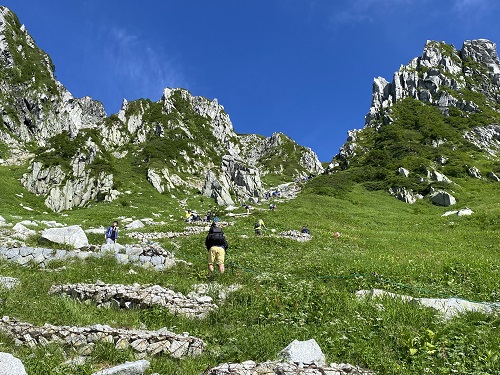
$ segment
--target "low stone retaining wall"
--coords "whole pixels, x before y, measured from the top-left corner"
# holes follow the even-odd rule
[[[80,351],[81,355],[89,355],[97,342],[107,342],[113,344],[118,349],[132,348],[139,358],[149,355],[165,354],[177,358],[200,355],[205,348],[205,343],[199,338],[191,336],[186,332],[180,335],[170,332],[165,328],[155,331],[119,329],[100,324],[84,327],[56,326],[48,324],[40,327],[4,316],[0,321],[0,332],[14,338],[16,344],[29,346],[46,345],[53,342],[63,345],[69,345]]]
[[[210,296],[185,296],[181,293],[166,289],[158,285],[146,286],[142,286],[138,284],[129,285],[115,284],[106,284],[102,282],[98,282],[95,284],[75,284],[53,285],[49,291],[50,294],[58,294],[67,295],[80,300],[91,300],[99,306],[107,307],[114,306],[123,308],[142,307],[149,307],[156,305],[167,308],[173,314],[179,314],[189,317],[204,318],[209,312],[218,308]]]
[[[159,270],[172,267],[178,262],[188,264],[190,264],[182,260],[175,259],[174,255],[157,244],[146,244],[125,246],[117,244],[109,245],[102,245],[100,248],[96,247],[97,251],[66,250],[28,247],[26,246],[12,248],[0,247],[0,258],[22,265],[33,263],[42,267],[47,267],[49,262],[56,260],[85,259],[92,257],[102,257],[106,255],[112,254],[118,263],[129,263],[146,268],[152,268]]]
[[[172,238],[188,236],[194,235],[202,233],[207,233],[211,223],[201,222],[190,222],[183,232],[130,232],[126,234],[129,237],[140,240],[142,242],[146,242],[159,239],[167,238],[172,239]],[[223,227],[234,225],[234,223],[230,222],[219,222],[216,226]]]
[[[272,361],[264,362],[259,364],[252,361],[246,361],[241,363],[225,363],[211,369],[204,373],[206,375],[246,375],[251,374],[280,375],[284,374],[289,375],[361,375],[373,375],[375,372],[347,364],[337,364],[333,363],[328,366],[321,367],[313,365],[308,366],[304,366],[291,362],[280,362]]]
[[[309,241],[311,239],[311,235],[306,233],[301,233],[300,231],[296,230],[287,230],[289,231],[284,231],[279,233],[279,237],[286,238],[301,242]]]

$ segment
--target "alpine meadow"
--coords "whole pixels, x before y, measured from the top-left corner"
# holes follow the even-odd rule
[[[443,42],[427,41],[422,54],[397,70],[391,82],[379,77],[374,80],[372,101],[363,129],[351,130],[343,147],[329,162],[320,163],[315,153],[278,131],[270,137],[236,132],[222,104],[179,88],[165,88],[161,100],[124,100],[120,112],[107,116],[101,103],[89,97],[75,98],[55,77],[53,64],[12,11],[0,6],[0,250],[0,352],[18,358],[25,370],[14,374],[161,374],[211,375],[234,374],[500,374],[500,63],[494,42],[482,39],[465,41],[460,50]],[[224,273],[208,271],[205,238],[214,218],[228,242]],[[324,360],[286,358],[284,349],[295,340],[302,342],[315,339]],[[105,244],[105,230],[116,220],[119,224],[117,243]],[[142,368],[133,372],[110,370],[133,363]],[[254,223],[260,219],[266,224],[262,235],[255,235]],[[312,233],[300,233],[303,225]]]

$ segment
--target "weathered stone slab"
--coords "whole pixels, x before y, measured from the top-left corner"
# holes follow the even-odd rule
[[[88,246],[89,244],[88,240],[85,233],[80,226],[76,225],[60,228],[51,228],[45,229],[42,233],[42,237],[52,242],[69,245],[75,248],[80,248]]]

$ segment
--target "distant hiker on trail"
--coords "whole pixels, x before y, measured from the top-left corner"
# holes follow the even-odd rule
[[[263,229],[267,230],[266,226],[265,225],[263,220],[261,219],[259,219],[254,225],[255,234],[260,236],[264,233],[262,231]]]
[[[308,234],[310,235],[310,230],[305,226],[303,226],[301,230],[301,233]]]
[[[108,244],[115,244],[118,237],[118,221],[114,221],[112,226],[110,226],[106,229],[105,238],[105,242]]]
[[[224,263],[226,250],[228,249],[228,244],[221,228],[217,226],[215,220],[211,225],[211,226],[205,240],[205,245],[208,252],[208,267],[211,274],[214,272],[214,268],[213,263],[217,263],[221,274],[225,271]]]
[[[276,204],[275,203],[271,203],[269,206],[270,210],[274,211],[276,208]]]

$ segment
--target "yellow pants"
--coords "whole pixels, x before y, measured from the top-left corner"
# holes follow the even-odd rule
[[[213,246],[209,249],[208,256],[208,264],[213,264],[215,260],[216,265],[217,264],[224,264],[225,256],[225,249],[219,246]]]

